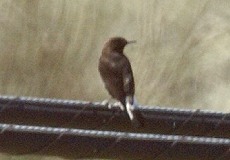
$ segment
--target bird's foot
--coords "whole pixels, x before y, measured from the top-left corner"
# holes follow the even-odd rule
[[[103,100],[101,104],[107,106],[108,106],[109,110],[110,109],[112,108],[112,104],[108,101],[110,100],[104,100],[104,102]]]
[[[123,112],[125,109],[122,103],[118,101],[119,102],[115,102],[113,105],[120,108]]]
[[[107,106],[108,106],[109,110],[110,109],[113,107],[119,107],[123,112],[125,109],[122,103],[118,101],[114,103],[112,103],[108,100],[104,100],[104,102],[103,100],[101,104]]]

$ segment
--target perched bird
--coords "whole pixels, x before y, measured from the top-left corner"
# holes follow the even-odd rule
[[[124,48],[127,44],[135,43],[137,41],[128,41],[125,39],[121,37],[113,37],[108,40],[105,44],[103,48],[101,56],[100,56],[98,69],[100,73],[102,79],[105,85],[105,87],[111,96],[122,104],[126,111],[133,125],[137,126],[139,127],[143,125],[143,118],[141,114],[138,110],[134,110],[137,108],[137,104],[135,101],[135,96],[134,98],[135,90],[135,86],[133,74],[130,62],[123,52]]]

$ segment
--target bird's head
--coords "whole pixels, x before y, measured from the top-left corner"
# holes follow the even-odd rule
[[[134,43],[136,42],[135,40],[131,41],[127,41],[125,38],[119,37],[113,37],[109,39],[105,44],[103,50],[108,51],[106,52],[111,52],[115,51],[115,52],[123,54],[124,47],[128,44]]]

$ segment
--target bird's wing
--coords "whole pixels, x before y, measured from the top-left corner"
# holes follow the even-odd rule
[[[139,110],[136,110],[137,106],[138,108],[138,103],[136,102],[134,97],[135,87],[134,79],[132,70],[131,65],[128,59],[125,57],[122,67],[123,86],[126,96],[125,99],[125,104],[126,110],[133,125],[138,128],[143,126],[144,124],[144,120],[142,115]]]
[[[135,86],[134,81],[133,74],[132,70],[131,65],[128,59],[126,57],[123,59],[122,66],[122,73],[123,83],[124,91],[126,94],[126,96],[129,96],[133,97],[134,95],[135,90]]]

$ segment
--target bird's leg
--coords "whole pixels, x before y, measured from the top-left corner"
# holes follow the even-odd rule
[[[111,99],[107,100],[108,99],[104,100],[103,100],[101,104],[107,106],[108,106],[109,110],[110,109],[112,108],[112,104],[110,102]]]
[[[108,106],[109,110],[110,109],[113,107],[119,107],[123,112],[125,109],[123,105],[120,101],[117,101],[114,103],[109,102],[113,99],[111,97],[108,101],[107,99],[103,101],[102,100],[102,105]]]
[[[102,100],[102,104],[108,106],[108,109],[110,109],[114,106],[118,106],[120,105],[116,104],[118,102],[112,103],[114,102],[110,102],[114,99],[111,97],[110,98],[103,101]]]
[[[125,109],[125,108],[121,102],[119,101],[116,102],[112,105],[119,107],[123,112]]]

